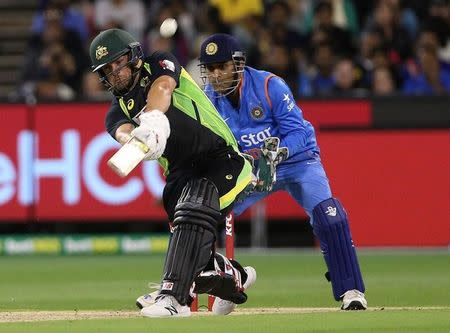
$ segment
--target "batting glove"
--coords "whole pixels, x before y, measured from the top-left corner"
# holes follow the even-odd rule
[[[145,112],[139,116],[140,125],[133,130],[131,134],[146,145],[149,149],[148,153],[144,156],[146,160],[155,160],[161,157],[164,152],[166,146],[167,140],[170,135],[170,124],[166,115],[162,112],[158,110],[153,110],[148,112]]]

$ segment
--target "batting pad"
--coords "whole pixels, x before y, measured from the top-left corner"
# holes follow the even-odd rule
[[[322,252],[328,268],[330,280],[332,284],[333,293],[336,300],[340,300],[342,296],[346,291],[354,289],[364,292],[365,288],[360,269],[356,253],[351,236],[346,212],[340,203],[336,198],[329,198],[318,204],[313,210],[313,215],[314,223],[313,228],[316,235],[319,239]]]

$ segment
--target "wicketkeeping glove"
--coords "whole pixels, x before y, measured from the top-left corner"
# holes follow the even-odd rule
[[[251,180],[249,183],[239,195],[237,196],[236,200],[239,204],[239,202],[243,202],[245,198],[251,195],[255,190],[255,189],[257,182],[257,178],[255,174],[255,168],[254,159],[251,155],[243,153],[240,154],[250,163],[252,167]]]
[[[287,147],[279,147],[280,139],[276,137],[270,137],[265,140],[263,145],[261,148],[261,155],[256,176],[257,176],[257,183],[255,189],[256,191],[265,192],[271,191],[276,180],[276,168],[278,164],[287,159],[288,155],[289,155]]]
[[[166,146],[167,140],[170,135],[170,125],[167,116],[162,112],[158,110],[151,110],[153,111],[145,112],[139,116],[140,125],[131,132],[131,135],[143,142],[149,149],[149,150],[145,157],[146,160],[155,160],[162,156]]]

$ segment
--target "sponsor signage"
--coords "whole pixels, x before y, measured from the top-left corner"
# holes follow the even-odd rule
[[[157,162],[145,162],[124,179],[120,178],[107,167],[106,162],[119,146],[103,129],[104,115],[108,108],[107,104],[80,104],[43,104],[31,108],[24,105],[0,105],[0,223],[22,222],[112,221],[137,220],[145,222],[163,221],[167,218],[160,200],[165,181]],[[450,129],[436,130],[357,130],[317,131],[323,161],[334,195],[342,201],[349,215],[355,245],[378,246],[447,246],[450,242],[450,233],[448,227],[448,190],[450,183],[448,144],[450,140]],[[306,214],[286,193],[278,193],[266,199],[266,211],[268,219],[280,219],[305,220]],[[359,126],[370,120],[367,116],[368,105],[366,101],[349,102],[344,127],[352,123]],[[333,103],[306,101],[302,108],[308,119],[314,110],[333,109]],[[62,245],[54,241],[33,243],[33,249],[48,248],[58,252]],[[29,249],[32,243],[11,241],[7,249]],[[347,107],[342,100],[337,106],[339,110]],[[363,118],[358,111],[357,105],[363,108]],[[248,211],[239,219],[249,219]],[[83,247],[83,242],[73,245]],[[329,121],[325,127],[334,125]]]

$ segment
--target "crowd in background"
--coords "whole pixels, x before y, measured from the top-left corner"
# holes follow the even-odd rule
[[[32,93],[39,99],[71,100],[76,99],[103,100],[108,98],[109,94],[100,83],[97,75],[91,74],[88,48],[91,40],[100,31],[115,27],[127,30],[143,44],[145,53],[149,55],[156,50],[171,51],[201,85],[197,58],[201,41],[208,35],[218,32],[230,33],[238,38],[246,52],[248,65],[273,72],[281,77],[289,84],[297,98],[312,96],[357,96],[402,94],[415,95],[450,94],[450,0],[380,0],[374,1],[340,0],[286,0],[282,1],[256,0],[95,0],[88,1],[42,0],[34,17],[19,89],[21,94]],[[160,35],[159,28],[162,22],[169,17],[177,18],[178,28],[174,36],[167,38]]]

